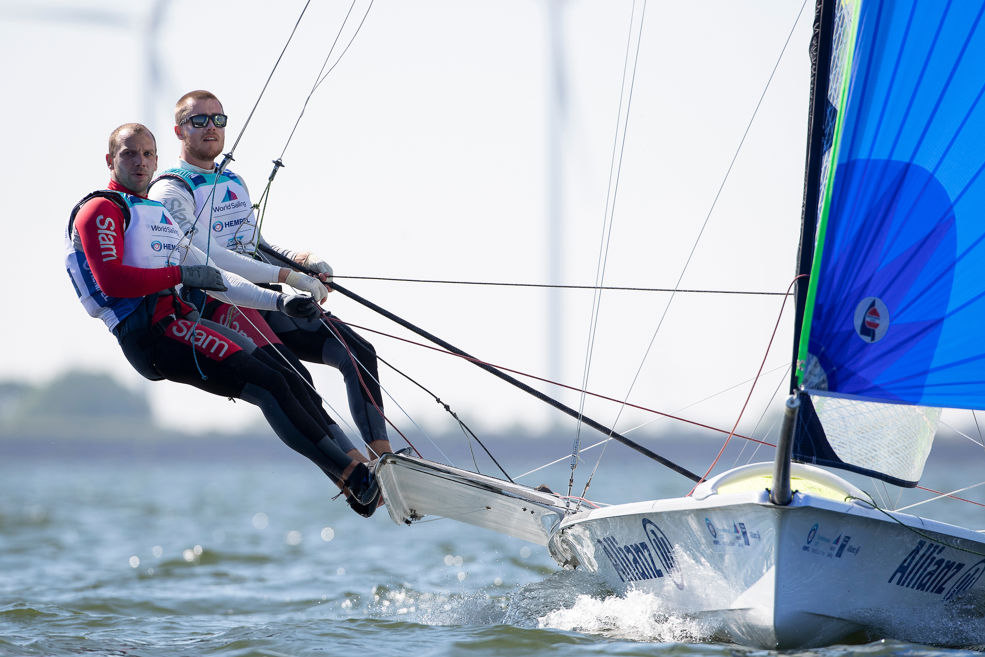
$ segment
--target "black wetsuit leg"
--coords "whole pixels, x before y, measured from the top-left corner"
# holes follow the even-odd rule
[[[260,311],[247,308],[241,308],[210,298],[204,307],[203,317],[213,321],[233,331],[251,341],[257,348],[254,354],[263,359],[265,364],[276,369],[282,369],[295,397],[306,409],[313,418],[322,422],[327,433],[332,436],[343,452],[349,452],[355,449],[343,430],[325,411],[320,397],[314,389],[311,376],[294,354],[281,343],[280,339],[269,326]]]
[[[327,364],[339,370],[343,375],[350,412],[364,443],[388,440],[383,410],[383,400],[379,382],[377,355],[373,346],[344,323],[332,320],[331,313],[324,313],[324,319],[305,320],[292,318],[280,312],[263,312],[269,325],[288,348],[304,361]]]
[[[238,398],[258,406],[269,424],[285,444],[311,460],[323,470],[338,479],[352,460],[338,445],[319,420],[314,418],[296,398],[292,389],[304,383],[290,380],[300,378],[282,367],[271,366],[268,356],[258,355],[256,347],[250,340],[215,322],[182,318],[152,333],[150,348],[152,366],[165,378],[221,396]]]
[[[257,349],[254,353],[270,366],[285,371],[285,378],[288,382],[295,398],[306,410],[310,416],[320,422],[342,451],[347,452],[356,449],[344,431],[325,410],[320,395],[316,392],[310,373],[291,351],[284,344],[268,344]]]

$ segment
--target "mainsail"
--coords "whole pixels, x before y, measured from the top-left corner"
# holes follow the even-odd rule
[[[795,459],[867,472],[904,485],[914,485],[920,476],[936,424],[937,411],[927,407],[985,408],[985,176],[985,22],[985,3],[914,0],[845,0],[837,3],[831,51],[824,161],[818,175],[817,235],[797,362],[799,381],[813,399],[825,431],[799,431],[794,447]],[[862,404],[861,433],[851,427],[852,403]],[[830,425],[831,409],[841,418],[842,429]]]

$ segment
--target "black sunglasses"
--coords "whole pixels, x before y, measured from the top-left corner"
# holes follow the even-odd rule
[[[181,121],[181,125],[189,121],[194,128],[202,128],[206,127],[210,119],[216,128],[224,128],[227,123],[227,115],[223,114],[198,114],[186,118]]]

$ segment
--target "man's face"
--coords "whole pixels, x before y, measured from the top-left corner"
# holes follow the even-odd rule
[[[141,132],[135,133],[131,132],[121,134],[117,142],[117,148],[115,154],[106,154],[106,161],[111,173],[111,177],[119,184],[140,195],[145,195],[157,166],[158,160],[155,141],[151,135]]]
[[[187,161],[212,161],[221,153],[224,146],[225,129],[215,127],[210,119],[203,128],[195,128],[188,120],[175,128],[176,133],[182,141],[182,154],[190,157],[182,157]],[[202,114],[210,115],[223,113],[223,109],[220,103],[213,99],[195,100],[187,106],[186,117]]]

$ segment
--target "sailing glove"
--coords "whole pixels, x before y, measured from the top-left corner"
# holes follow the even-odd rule
[[[285,281],[290,286],[298,290],[309,293],[313,299],[318,303],[323,303],[327,298],[328,291],[324,285],[317,279],[296,271],[290,271]]]
[[[278,299],[277,306],[278,310],[293,318],[306,319],[313,319],[320,315],[320,309],[314,302],[312,298],[306,295],[297,294],[293,295],[281,294]]]
[[[298,264],[318,274],[326,274],[328,277],[321,279],[327,283],[331,283],[332,279],[333,271],[330,265],[311,252],[303,252],[298,255]]]
[[[181,275],[181,284],[187,287],[205,290],[226,291],[227,289],[219,270],[213,267],[206,265],[180,265]]]

